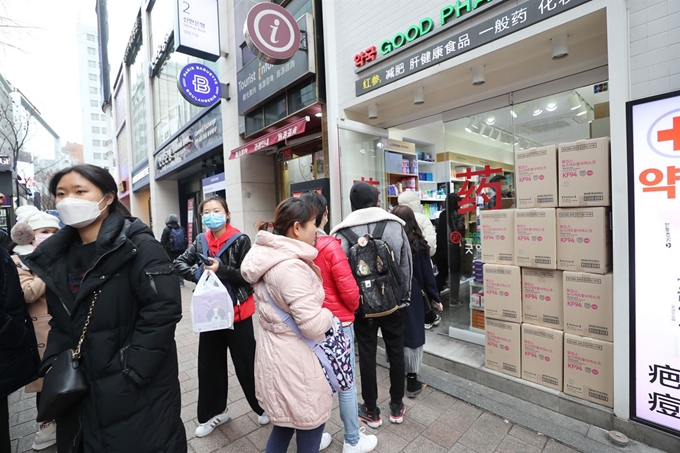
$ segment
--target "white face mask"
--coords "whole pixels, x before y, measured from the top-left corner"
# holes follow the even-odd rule
[[[59,202],[56,207],[59,215],[63,223],[77,229],[88,226],[96,220],[104,209],[100,210],[99,205],[106,197],[98,202],[69,197]]]

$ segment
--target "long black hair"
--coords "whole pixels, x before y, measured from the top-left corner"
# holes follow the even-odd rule
[[[401,219],[405,222],[404,230],[408,238],[413,256],[417,253],[419,244],[422,245],[426,252],[429,252],[430,247],[425,240],[419,225],[411,208],[405,205],[399,205],[392,210],[392,214],[393,214]]]
[[[104,195],[113,194],[114,200],[109,207],[111,212],[116,212],[125,216],[130,216],[128,209],[122,204],[118,198],[118,188],[112,175],[106,170],[98,166],[90,164],[80,164],[67,168],[63,169],[56,173],[52,178],[49,185],[49,192],[56,198],[57,188],[62,178],[66,175],[74,172],[79,174],[101,190]]]
[[[323,219],[323,215],[324,215],[327,209],[327,201],[325,197],[321,194],[315,191],[306,191],[300,195],[300,199],[307,202],[313,204],[317,208],[318,212],[315,221],[315,226],[319,227]]]
[[[446,206],[447,218],[448,224],[450,231],[454,231],[458,230],[457,225],[460,215],[458,212],[461,199],[461,197],[456,193],[452,193],[454,192],[448,194],[446,201]]]

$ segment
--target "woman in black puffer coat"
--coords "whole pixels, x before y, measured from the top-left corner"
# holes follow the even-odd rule
[[[81,365],[89,383],[89,391],[81,403],[57,419],[57,444],[59,453],[185,453],[187,449],[185,430],[180,417],[181,406],[176,345],[174,338],[176,324],[182,318],[179,283],[166,253],[149,228],[138,219],[125,216],[127,211],[118,200],[115,181],[107,171],[92,165],[79,165],[60,171],[50,182],[50,192],[55,196],[60,217],[67,226],[42,243],[33,253],[24,258],[24,263],[46,283],[48,308],[52,317],[48,344],[40,370],[43,376],[60,352],[76,347],[93,298],[98,294],[82,349]]]

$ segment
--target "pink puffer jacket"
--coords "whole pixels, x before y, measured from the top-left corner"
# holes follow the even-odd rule
[[[324,292],[318,267],[312,263],[318,254],[315,248],[303,242],[266,232],[259,232],[251,249],[241,264],[241,272],[245,280],[253,284],[260,328],[258,335],[255,363],[256,395],[274,425],[302,429],[311,429],[319,426],[329,419],[332,407],[332,396],[330,388],[317,357],[301,339],[283,322],[269,303],[265,295],[265,286],[275,303],[285,311],[290,313],[304,335],[316,341],[322,340],[332,324],[332,313],[323,307]]]

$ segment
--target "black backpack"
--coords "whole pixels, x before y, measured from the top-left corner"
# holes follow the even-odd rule
[[[401,304],[406,292],[400,269],[393,252],[389,245],[381,239],[388,221],[380,221],[376,226],[372,234],[367,233],[360,237],[348,227],[339,231],[348,241],[350,246],[348,257],[353,274],[360,290],[361,298],[358,314],[368,318],[386,316],[397,310]]]
[[[187,244],[186,235],[182,227],[176,228],[170,228],[169,247],[170,251],[177,252],[182,252],[186,250]]]

